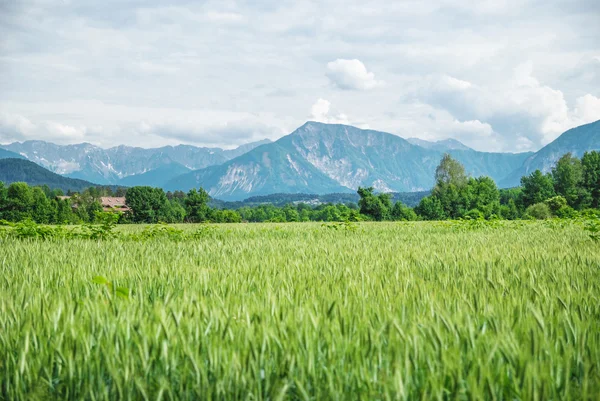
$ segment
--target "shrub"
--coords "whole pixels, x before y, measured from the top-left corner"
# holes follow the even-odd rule
[[[560,196],[555,196],[543,202],[550,208],[550,209],[553,214],[555,214],[561,209],[567,206],[567,201],[564,197]]]
[[[571,207],[567,205],[568,206],[564,206],[559,209],[554,213],[557,217],[562,218],[574,218],[578,217],[578,212],[574,209]]]
[[[546,203],[538,203],[528,207],[526,210],[525,215],[531,218],[540,220],[544,219],[548,219],[552,217],[551,211],[549,207]]]
[[[466,218],[476,220],[485,218],[482,212],[480,210],[476,209],[473,209],[469,211],[463,216]]]

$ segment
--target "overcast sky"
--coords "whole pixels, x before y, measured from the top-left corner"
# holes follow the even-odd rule
[[[481,151],[535,151],[569,128],[600,119],[600,0],[394,0],[272,0],[177,1],[166,7],[164,1],[120,0],[0,0],[0,143],[37,139],[63,143],[90,142],[105,147],[122,144],[149,147],[180,143],[229,147],[264,138],[277,139],[309,120],[342,123],[431,140],[452,137]]]

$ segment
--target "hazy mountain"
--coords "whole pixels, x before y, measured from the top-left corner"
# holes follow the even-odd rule
[[[276,193],[309,193],[322,194],[336,192],[353,192],[360,186],[374,186],[378,191],[395,192],[427,191],[433,186],[435,169],[444,152],[412,144],[408,141],[395,135],[371,130],[363,130],[349,126],[308,122],[297,130],[275,142],[258,147],[245,154],[220,165],[198,170],[173,179],[166,184],[168,190],[187,190],[194,187],[203,186],[214,197],[226,200],[240,200],[252,196]],[[478,152],[468,149],[448,150],[465,165],[466,170],[474,175],[488,175],[499,181],[520,165],[531,154],[507,154]]]
[[[412,144],[420,146],[428,149],[432,149],[440,151],[457,150],[473,150],[457,140],[451,138],[437,141],[433,142],[417,138],[409,138],[406,140]]]
[[[135,147],[121,146],[105,149],[86,143],[62,146],[42,141],[28,141],[21,143],[15,143],[1,146],[5,149],[21,155],[26,158],[54,172],[68,177],[82,179],[102,184],[119,184],[121,179],[134,175],[143,174],[161,167],[177,163],[186,167],[191,170],[199,169],[209,166],[223,163],[269,141],[267,140],[244,145],[232,150],[225,150],[218,148],[206,148],[187,145],[172,146],[150,149],[146,149]],[[163,177],[168,173],[169,167],[161,172]],[[174,173],[181,174],[180,170],[173,170]]]
[[[30,161],[23,159],[0,159],[0,181],[9,184],[15,182],[24,182],[32,186],[43,185],[47,185],[53,189],[60,189],[66,192],[70,190],[73,191],[81,191],[87,188],[96,185],[89,182],[81,180],[68,178],[52,172]]]
[[[527,158],[520,167],[515,170],[499,183],[505,187],[511,187],[520,185],[520,178],[538,169],[544,172],[549,172],[556,163],[560,157],[569,152],[580,158],[587,151],[596,150],[600,150],[600,120],[595,122],[577,127],[569,130],[565,132],[552,142]]]
[[[146,186],[163,187],[169,180],[186,173],[190,172],[190,169],[178,163],[173,162],[171,163],[165,164],[157,168],[141,174],[131,175],[119,180],[119,184],[125,186]]]
[[[24,157],[19,154],[0,148],[0,159],[14,158],[19,159],[24,159]]]

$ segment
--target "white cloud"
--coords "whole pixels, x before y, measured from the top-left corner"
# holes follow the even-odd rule
[[[0,143],[27,139],[34,134],[37,127],[28,119],[18,114],[0,113]]]
[[[446,110],[458,119],[465,121],[474,120],[484,122],[503,138],[507,148],[522,149],[526,142],[531,150],[548,143],[570,128],[600,119],[600,108],[598,104],[598,98],[590,94],[575,99],[574,106],[570,107],[563,92],[541,83],[533,74],[534,64],[529,61],[516,66],[511,79],[502,86],[493,81],[482,85],[461,80],[447,75],[437,76],[429,76],[412,88],[409,98],[414,98]]]
[[[45,123],[46,130],[50,133],[51,136],[57,137],[69,142],[74,141],[79,141],[84,139],[87,129],[85,126],[73,126],[59,123],[51,121]]]
[[[334,115],[330,115],[331,107],[331,103],[327,100],[320,98],[312,105],[311,110],[311,119],[318,122],[338,124],[350,124],[348,118],[345,114],[341,113]]]
[[[364,64],[360,60],[356,59],[349,60],[343,59],[338,59],[327,64],[327,76],[335,86],[341,89],[350,90],[369,90],[383,85],[383,81],[376,80],[373,72],[369,72]]]

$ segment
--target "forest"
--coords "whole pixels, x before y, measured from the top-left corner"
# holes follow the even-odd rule
[[[71,224],[94,223],[102,211],[101,196],[124,196],[129,210],[119,213],[118,223],[184,223],[293,222],[314,221],[333,222],[356,221],[401,221],[467,219],[502,219],[509,220],[524,219],[573,218],[582,215],[597,215],[600,202],[600,152],[591,151],[578,158],[569,153],[562,156],[548,174],[537,170],[521,178],[521,187],[500,190],[490,177],[469,177],[460,163],[446,153],[435,172],[436,184],[429,195],[421,199],[413,209],[400,201],[394,202],[391,194],[376,193],[373,188],[358,188],[359,202],[310,204],[300,201],[277,205],[267,204],[227,208],[227,203],[214,202],[203,188],[193,189],[186,193],[179,191],[165,193],[162,189],[145,186],[126,188],[91,187],[77,193],[68,193],[69,199],[64,199],[62,191],[44,186],[30,186],[19,181],[6,186],[0,181],[0,220],[11,222],[30,220],[39,224]]]

